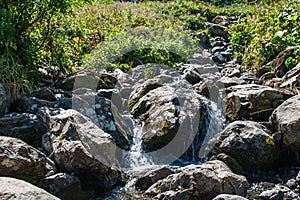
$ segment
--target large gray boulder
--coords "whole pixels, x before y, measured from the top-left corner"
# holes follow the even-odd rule
[[[53,144],[54,150],[53,156],[59,168],[69,173],[74,173],[79,178],[81,182],[83,187],[87,190],[94,189],[96,194],[102,194],[109,193],[113,187],[116,183],[120,174],[118,170],[112,168],[99,160],[99,155],[93,156],[83,145],[80,141],[71,141],[63,140],[61,144]],[[106,150],[101,153],[106,154]],[[109,157],[109,151],[107,155]],[[98,147],[101,148],[101,146]]]
[[[96,193],[104,193],[110,191],[111,187],[116,184],[117,179],[120,174],[118,170],[112,168],[115,161],[116,145],[111,136],[95,125],[92,121],[75,110],[51,109],[46,108],[40,111],[39,120],[38,122],[40,130],[45,133],[43,137],[43,146],[49,155],[53,157],[59,168],[66,172],[73,173],[78,176],[84,187],[95,189]]]
[[[5,136],[0,136],[0,176],[8,176],[24,180],[36,185],[41,185],[46,177],[55,173],[56,169],[54,162],[49,159],[45,154],[27,144],[19,139]]]
[[[6,136],[18,138],[22,140],[28,144],[36,148],[41,147],[42,141],[42,134],[38,133],[37,129],[36,131],[37,118],[35,115],[26,113],[10,113],[12,114],[7,114],[0,118],[0,136]]]
[[[220,161],[209,161],[204,164],[200,165],[193,165],[183,168],[181,172],[169,175],[169,176],[153,185],[144,193],[147,195],[154,196],[158,199],[168,198],[170,192],[173,199],[179,199],[176,197],[182,196],[183,199],[201,199],[205,200],[211,199],[215,197],[219,194],[237,194],[243,196],[245,195],[249,185],[246,178],[243,176],[237,175],[232,172],[227,165]]]
[[[231,121],[242,119],[248,119],[258,121],[267,121],[272,112],[276,108],[285,100],[290,96],[273,88],[266,86],[262,86],[254,84],[247,84],[245,85],[239,85],[230,87],[225,89],[226,96],[224,100],[224,103],[226,115]]]
[[[290,158],[297,161],[297,163],[300,163],[300,153],[299,155],[300,149],[300,95],[296,95],[288,99],[275,110],[270,118],[270,122],[273,126],[277,132],[278,132],[282,135],[282,139],[284,147],[287,149],[291,157]]]
[[[13,178],[7,177],[0,177],[0,183],[1,181],[0,188],[0,199],[13,200],[25,200],[29,199],[34,200],[58,200],[60,199],[50,194],[44,190],[37,187],[27,182]]]
[[[250,121],[236,121],[231,123],[221,132],[219,137],[217,138],[218,142],[215,147],[217,153],[224,153],[236,159],[238,164],[242,166],[245,171],[251,171],[257,169],[269,169],[274,167],[275,162],[279,160],[281,154],[280,153],[279,148],[272,136],[270,131],[264,126],[256,122]]]

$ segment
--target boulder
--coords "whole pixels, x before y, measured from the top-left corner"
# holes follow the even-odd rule
[[[19,139],[4,136],[0,136],[0,176],[8,176],[24,180],[36,185],[41,185],[46,177],[55,173],[56,169],[54,162],[49,159],[45,154],[27,144]]]
[[[27,182],[13,178],[7,177],[0,177],[0,183],[1,181],[0,190],[0,199],[21,199],[19,200],[26,199],[30,199],[49,200],[58,200],[60,199],[50,194],[44,190],[37,187]]]
[[[82,185],[84,191],[94,190],[96,195],[109,193],[114,185],[116,184],[120,173],[118,170],[112,169],[110,163],[103,162],[104,159],[112,159],[110,152],[104,149],[99,142],[93,145],[98,148],[96,151],[101,151],[97,153],[92,154],[88,151],[92,150],[84,146],[82,142],[78,141],[72,141],[64,140],[59,143],[53,143],[53,157],[58,166],[62,171],[75,174],[79,178]],[[93,138],[95,139],[89,143],[93,143],[93,141],[98,140],[102,142],[100,138]],[[101,153],[102,159],[98,154]],[[109,158],[102,158],[105,156]]]
[[[30,92],[29,97],[33,97],[44,100],[51,101],[56,101],[57,99],[55,95],[51,89],[49,88],[39,88],[41,89],[34,90]]]
[[[38,133],[36,129],[37,119],[36,115],[25,113],[22,114],[18,113],[10,113],[12,114],[7,114],[0,118],[0,136],[6,136],[18,138],[22,140],[28,144],[36,148],[41,147],[42,143],[42,134]]]
[[[256,122],[250,121],[236,121],[231,123],[222,131],[217,139],[218,142],[215,147],[215,148],[219,154],[221,152],[229,155],[237,160],[238,164],[242,166],[244,170],[249,171],[260,169],[269,169],[273,167],[280,157],[279,148],[275,141],[272,137],[271,132],[264,126]]]
[[[163,167],[158,169],[152,170],[143,175],[142,177],[138,178],[137,183],[136,181],[135,187],[140,190],[145,190],[149,188],[152,185],[158,181],[162,179],[167,177],[169,175],[175,172],[172,171],[172,170],[167,167]]]
[[[123,149],[128,149],[130,143],[127,134],[129,131],[124,124],[121,124],[122,120],[118,115],[116,110],[113,115],[111,108],[110,101],[102,97],[91,95],[91,98],[96,98],[96,102],[94,104],[95,109],[90,108],[90,104],[89,106],[84,99],[77,99],[81,101],[77,104],[77,109],[87,115],[85,116],[76,110],[70,109],[66,110],[62,109],[50,109],[42,108],[38,114],[38,123],[37,127],[40,133],[44,134],[48,132],[53,134],[57,137],[62,133],[63,129],[69,137],[75,139],[78,134],[84,135],[84,131],[85,133],[88,128],[86,127],[91,127],[90,131],[91,130],[97,132],[101,135],[107,135],[107,133],[111,135],[118,146]],[[78,105],[81,103],[85,103],[87,104],[82,110]],[[116,123],[114,119],[117,115],[118,119]],[[85,117],[89,116],[90,118]],[[73,98],[73,102],[75,101]]]
[[[227,28],[224,26],[220,25],[207,22],[205,22],[205,27],[208,28],[209,34],[213,37],[219,36],[220,37],[225,38],[223,39],[228,40],[229,36],[229,34]]]
[[[118,170],[112,169],[115,161],[116,146],[111,136],[95,125],[92,121],[75,110],[51,109],[45,109],[40,110],[38,122],[39,128],[44,134],[43,139],[43,148],[53,157],[59,168],[66,172],[75,174],[80,180],[84,189],[94,189],[96,193],[104,193],[109,192],[111,188],[117,181],[119,174],[120,174]]]
[[[156,150],[169,143],[175,136],[178,129],[179,124],[178,113],[178,109],[176,106],[180,103],[177,97],[174,93],[176,92],[170,87],[161,87],[156,89],[152,90],[146,95],[141,98],[134,106],[132,110],[133,116],[145,120],[146,127],[144,126],[142,139],[143,141],[143,148],[148,151]]]
[[[275,200],[292,199],[299,199],[300,196],[291,191],[290,189],[284,186],[276,185],[275,186],[275,187],[269,190],[264,191],[259,195],[260,199],[265,200]],[[291,198],[292,197],[294,198]]]
[[[76,200],[85,199],[89,199],[96,195],[91,191],[83,191],[82,188],[81,183],[78,177],[65,173],[59,173],[45,178],[45,184],[44,188],[52,194],[53,194],[62,199],[72,199]]]
[[[290,159],[297,161],[297,163],[300,163],[300,153],[299,155],[300,149],[300,95],[297,95],[290,98],[283,103],[273,112],[271,117],[270,118],[270,123],[273,125],[274,129],[282,135],[282,139],[284,147],[288,150],[288,152],[290,155]]]
[[[201,199],[205,200],[211,199],[215,197],[219,194],[235,194],[243,196],[245,195],[249,185],[245,177],[243,176],[237,175],[232,172],[227,165],[220,161],[209,161],[204,164],[200,165],[191,165],[183,168],[181,172],[169,175],[169,176],[151,186],[145,193],[146,195],[155,196],[159,199],[164,199],[158,196],[164,195],[167,198],[166,192],[170,191],[174,197],[171,199],[179,199],[175,198],[181,195],[189,197],[186,199]]]
[[[226,96],[224,100],[224,104],[225,108],[226,116],[232,121],[240,119],[248,119],[258,121],[268,121],[269,116],[272,114],[273,110],[278,107],[281,103],[290,96],[273,88],[266,86],[262,86],[254,84],[247,84],[245,85],[239,85],[230,87],[225,89]]]
[[[109,74],[105,74],[105,73],[99,75],[95,75],[95,73],[91,72],[84,72],[86,73],[82,73],[74,75],[73,75],[67,78],[56,82],[55,85],[58,88],[60,88],[64,90],[71,91],[75,89],[82,88],[90,88],[94,90],[97,89],[113,89],[115,86],[117,82],[116,78]]]
[[[221,194],[217,196],[212,200],[247,200],[247,198],[241,196],[235,195],[225,194]]]
[[[0,85],[0,116],[8,112],[10,105],[11,100],[9,96],[6,92],[4,85],[1,82]]]

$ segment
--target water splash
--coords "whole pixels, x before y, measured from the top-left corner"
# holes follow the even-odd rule
[[[143,153],[142,144],[142,136],[143,132],[144,122],[143,122],[139,124],[135,123],[135,125],[133,129],[133,144],[128,152],[125,154],[124,159],[124,160],[126,164],[125,166],[127,166],[132,170],[136,170],[140,168],[148,167],[154,165],[154,163],[152,160],[152,158],[145,153]]]

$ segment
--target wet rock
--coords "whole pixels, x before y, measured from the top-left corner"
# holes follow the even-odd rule
[[[219,195],[212,200],[246,200],[248,199],[241,196],[235,195],[223,194],[221,194]]]
[[[1,82],[0,85],[0,116],[8,112],[10,105],[11,99],[10,97],[6,92],[4,85]]]
[[[158,169],[152,170],[148,172],[144,175],[138,179],[135,185],[136,188],[141,190],[145,190],[149,188],[152,185],[158,181],[162,179],[167,177],[169,175],[174,173],[172,170],[167,167],[163,167]]]
[[[51,90],[52,89],[46,88],[42,88],[40,89],[34,90],[30,92],[29,97],[33,97],[44,100],[51,101],[56,101],[57,99],[55,95]]]
[[[18,138],[22,140],[28,144],[37,148],[41,146],[42,142],[42,134],[38,133],[36,129],[37,119],[35,115],[31,114],[23,113],[24,114],[16,113],[10,113],[12,114],[7,114],[0,118],[0,135],[2,136],[6,136]]]
[[[228,39],[229,35],[229,34],[226,27],[220,25],[207,22],[205,22],[205,27],[208,28],[209,34],[213,37],[218,36],[222,37],[226,40]]]
[[[300,153],[299,155],[300,149],[300,95],[299,95],[291,97],[282,104],[275,110],[270,118],[270,123],[274,126],[275,130],[281,133],[283,138],[282,140],[285,147],[290,155],[290,159],[294,160],[298,163],[300,163]]]
[[[56,170],[55,164],[51,160],[47,158],[45,154],[27,144],[19,139],[4,136],[0,136],[0,176],[8,176],[24,180],[36,185],[41,185],[45,177],[53,174]]]
[[[216,148],[223,153],[227,154],[231,156],[237,160],[237,161],[245,170],[250,171],[257,169],[269,169],[273,167],[276,162],[280,158],[280,154],[277,146],[275,142],[271,136],[270,132],[267,128],[260,124],[256,122],[248,121],[236,121],[231,123],[222,131],[217,139],[220,143],[217,143]]]
[[[54,175],[50,176],[45,179],[45,188],[52,194],[53,194],[62,199],[72,199],[77,200],[84,199],[88,199],[92,198],[95,194],[92,192],[87,191],[87,192],[83,191],[81,185],[79,178],[75,176],[64,173],[59,173]]]
[[[285,100],[289,97],[289,95],[267,86],[262,86],[254,84],[243,85],[234,86],[225,89],[226,96],[224,101],[226,116],[232,121],[239,119],[251,119],[259,121],[267,121],[272,112]]]
[[[217,47],[212,48],[211,52],[212,50],[212,53],[223,52],[225,51],[225,47],[219,46],[215,46]]]
[[[170,191],[175,195],[174,199],[178,199],[176,197],[182,194],[186,194],[189,198],[187,199],[201,199],[205,200],[214,198],[219,194],[227,193],[228,194],[236,194],[244,196],[249,185],[245,177],[232,173],[227,165],[220,161],[209,161],[204,164],[200,165],[193,165],[183,168],[181,172],[173,174],[151,186],[145,193],[146,194],[152,196],[159,195],[160,192],[162,196],[167,193],[164,192]]]
[[[30,199],[51,200],[58,200],[60,199],[50,194],[44,190],[37,187],[27,182],[13,178],[5,177],[0,177],[1,186],[0,187],[0,199]]]
[[[55,103],[50,101],[38,99],[34,97],[28,97],[24,96],[20,98],[20,99],[13,103],[12,107],[12,111],[22,113],[27,113],[36,114],[41,107],[54,107]]]

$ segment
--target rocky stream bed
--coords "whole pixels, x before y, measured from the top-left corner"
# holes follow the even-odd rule
[[[162,200],[207,199],[222,200],[265,199],[300,199],[300,97],[299,93],[300,81],[300,62],[291,71],[284,67],[284,59],[295,49],[291,46],[259,71],[250,73],[241,64],[240,56],[234,59],[232,49],[228,40],[227,26],[238,19],[219,16],[206,24],[211,37],[209,38],[203,33],[192,35],[198,37],[204,48],[200,48],[187,63],[178,64],[175,69],[156,64],[139,65],[127,73],[117,69],[113,72],[86,70],[60,80],[49,86],[32,91],[26,96],[19,97],[17,101],[10,103],[10,97],[6,93],[4,87],[0,84],[0,177],[0,199],[153,199]],[[275,69],[274,73],[267,70],[270,65]]]

